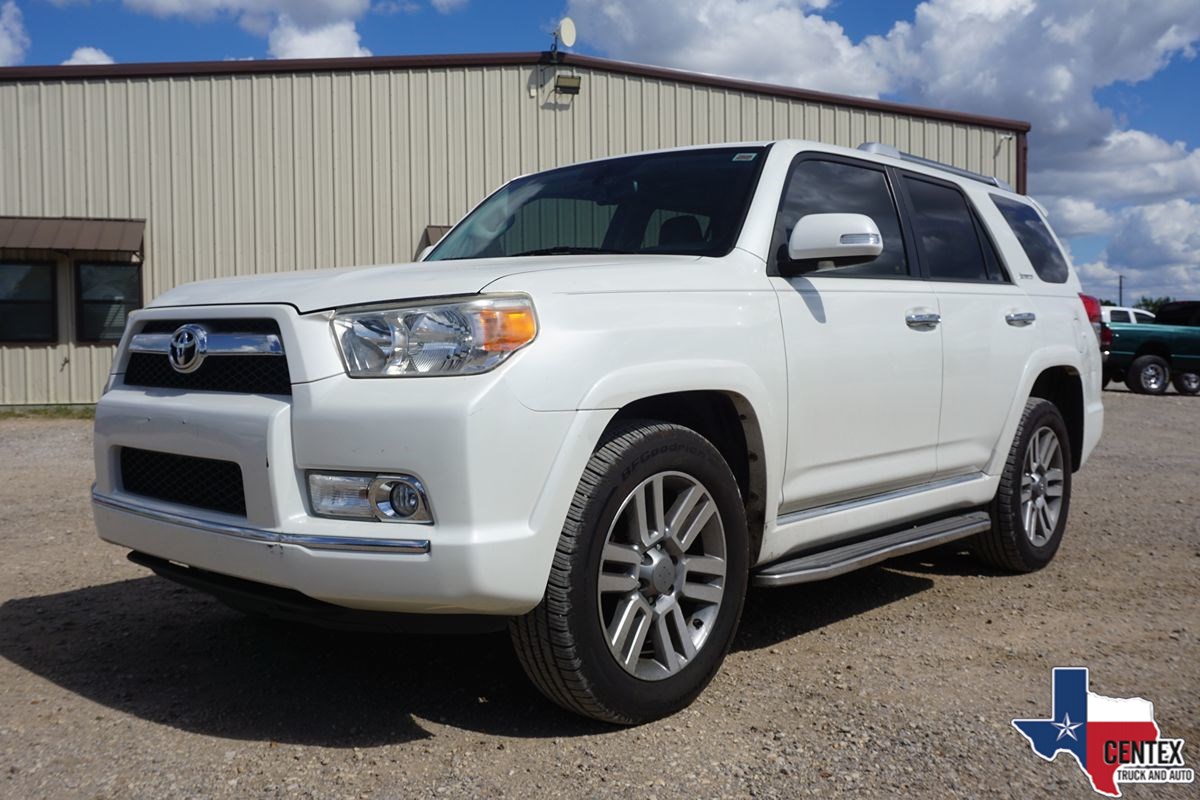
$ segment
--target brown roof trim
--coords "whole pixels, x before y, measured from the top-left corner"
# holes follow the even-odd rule
[[[66,217],[30,217],[0,216],[0,249],[77,251],[129,253],[141,253],[146,220]]]
[[[550,54],[546,52],[512,52],[508,53],[387,56],[352,58],[190,62],[54,66],[31,66],[0,68],[0,82],[81,80],[116,78],[186,77],[200,76],[359,71],[526,65],[549,62]],[[1024,121],[930,108],[755,82],[570,53],[559,53],[559,59],[562,64],[616,73],[814,102],[1020,132],[1027,132],[1031,125]]]

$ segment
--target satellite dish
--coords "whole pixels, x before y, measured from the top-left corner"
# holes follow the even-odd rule
[[[571,47],[575,44],[576,38],[576,29],[573,20],[569,17],[564,17],[559,24],[555,32],[556,36],[562,43],[565,47]]]

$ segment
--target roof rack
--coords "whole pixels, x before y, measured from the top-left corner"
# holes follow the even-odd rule
[[[951,173],[958,176],[974,180],[1012,192],[1012,187],[1007,182],[996,177],[974,172],[933,160],[900,151],[892,146],[877,142],[864,142],[858,146],[858,150],[879,155],[883,155]]]

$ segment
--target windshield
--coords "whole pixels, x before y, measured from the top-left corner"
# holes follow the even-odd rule
[[[426,261],[588,253],[625,253],[721,256],[731,251],[741,227],[766,148],[746,147],[687,150],[619,158],[562,168],[514,180],[492,195],[448,234],[427,257]]]

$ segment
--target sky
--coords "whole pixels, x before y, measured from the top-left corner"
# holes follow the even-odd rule
[[[1200,4],[1192,0],[933,0],[923,2],[832,0],[0,0],[0,65],[133,62],[544,50],[558,18],[570,13],[580,30],[575,52],[813,89],[1031,121],[1029,191],[1048,208],[1053,226],[1066,242],[1087,291],[1116,301],[1118,275],[1124,275],[1127,303],[1142,295],[1200,299]]]

